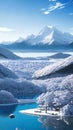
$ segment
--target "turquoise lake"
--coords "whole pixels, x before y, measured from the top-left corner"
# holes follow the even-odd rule
[[[63,119],[59,119],[61,120],[54,118],[56,117],[46,117],[40,116],[42,117],[36,116],[27,115],[19,113],[20,110],[34,108],[36,107],[36,104],[27,104],[29,105],[25,105],[17,106],[17,107],[14,113],[15,117],[15,118],[12,119],[8,116],[0,116],[0,130],[65,130],[63,129],[68,130],[73,130],[73,117],[67,117]]]
[[[38,118],[39,117],[26,115],[19,113],[19,110],[25,109],[29,109],[34,107],[37,105],[34,104],[32,105],[22,105],[17,107],[15,113],[14,111],[15,118],[11,119],[10,117],[4,117],[0,116],[0,130],[46,130],[44,126],[42,125],[43,124],[38,121]]]

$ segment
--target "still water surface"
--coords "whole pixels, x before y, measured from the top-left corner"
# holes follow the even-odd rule
[[[73,130],[73,117],[62,117],[64,118],[51,117],[39,116],[41,117],[27,115],[19,113],[19,110],[34,108],[36,107],[36,104],[33,104],[29,105],[25,105],[17,106],[17,107],[14,113],[15,117],[16,118],[11,119],[11,118],[8,117],[10,116],[0,116],[0,130]]]

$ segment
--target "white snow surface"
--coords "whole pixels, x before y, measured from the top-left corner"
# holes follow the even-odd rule
[[[55,74],[56,74],[56,71],[59,75],[60,71],[59,73],[60,69],[62,74],[64,74],[62,72],[64,68],[65,71],[66,67],[69,67],[69,69],[68,71],[72,71],[70,70],[72,69],[68,66],[72,65],[71,67],[72,67],[73,70],[73,67],[73,56],[71,56],[67,58],[62,61],[54,63],[54,64],[46,66],[46,67],[40,70],[36,71],[33,75],[34,78],[43,78],[47,76],[49,76]],[[64,72],[65,75],[66,73],[69,74],[67,72]],[[73,71],[72,72],[73,74]],[[60,75],[61,75],[61,74],[60,73]]]

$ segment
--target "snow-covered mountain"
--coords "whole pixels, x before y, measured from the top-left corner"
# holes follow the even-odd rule
[[[37,99],[37,103],[42,104],[40,105],[44,104],[52,108],[56,108],[58,107],[62,108],[62,110],[63,114],[68,115],[73,115],[73,74],[65,77],[57,78],[53,78],[46,80],[45,81],[45,86],[47,83],[47,92],[40,95]]]
[[[59,45],[60,43],[61,45],[71,43],[73,40],[73,36],[67,33],[62,32],[60,31],[56,28],[52,26],[47,26],[43,28],[35,38],[35,43],[42,43],[46,44],[46,43],[50,45],[55,44]]]
[[[66,58],[70,56],[70,54],[64,54],[66,53],[58,52],[60,53],[52,54],[54,55],[47,57],[50,58],[57,59],[62,58]]]
[[[0,90],[4,90],[12,93],[16,98],[20,98],[33,97],[38,95],[42,93],[43,92],[43,88],[41,87],[39,86],[41,85],[37,85],[31,81],[30,81],[23,79],[16,79],[18,80],[9,78],[3,78],[5,79],[0,78]]]
[[[33,76],[33,77],[38,78],[45,78],[43,79],[48,78],[51,76],[51,77],[56,76],[54,77],[59,76],[67,75],[72,74],[73,74],[73,56],[69,56],[71,57],[65,59],[65,60],[52,64],[54,65],[49,65],[42,69],[35,72]]]
[[[42,105],[43,104],[56,109],[58,107],[62,108],[63,114],[68,115],[73,115],[73,56],[68,57],[70,58],[62,59],[64,60],[59,62],[52,64],[54,65],[50,65],[46,67],[41,70],[37,70],[39,71],[35,72],[34,77],[39,79],[40,77],[41,79],[41,84],[45,86],[46,88],[46,92],[40,95],[37,99],[37,103]],[[38,80],[37,81],[38,83]]]
[[[0,47],[0,58],[11,59],[16,60],[17,59],[21,59],[19,58],[21,57],[17,56],[10,51],[4,48]]]
[[[51,26],[46,26],[36,35],[31,35],[26,37],[25,39],[21,38],[16,41],[13,43],[7,45],[3,44],[5,45],[0,45],[6,47],[6,48],[15,49],[31,50],[44,50],[53,49],[57,49],[58,46],[58,49],[67,49],[68,45],[73,42],[73,35],[72,35],[68,33],[62,32],[55,27]]]

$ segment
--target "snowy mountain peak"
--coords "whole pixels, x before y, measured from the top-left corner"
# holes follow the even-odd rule
[[[7,46],[7,47],[15,49],[19,49],[32,50],[41,50],[56,49],[54,50],[61,49],[69,49],[70,42],[71,44],[73,41],[73,35],[69,34],[70,33],[65,33],[57,29],[56,27],[52,26],[46,26],[37,34],[39,35],[32,35],[34,34],[27,36],[29,37],[23,38],[25,39],[21,38],[17,41],[13,43],[12,44]],[[71,50],[71,47],[70,48]]]
[[[49,34],[50,33],[52,33],[50,32],[56,30],[56,27],[52,26],[46,26],[42,29],[41,30],[38,35],[44,35],[42,36],[46,35],[45,36]]]
[[[32,34],[30,36],[29,34],[26,38],[26,40],[29,40],[34,38],[36,36]]]
[[[20,42],[24,41],[24,38],[20,37],[18,37],[20,38],[16,40],[16,42]]]
[[[69,34],[70,33],[65,33],[57,29],[56,27],[52,26],[45,26],[39,33],[37,37],[38,38],[39,36],[40,42],[44,43],[48,43],[50,45],[54,44],[59,45],[59,44],[61,45],[65,44],[63,45],[71,43],[73,40],[73,35]]]

